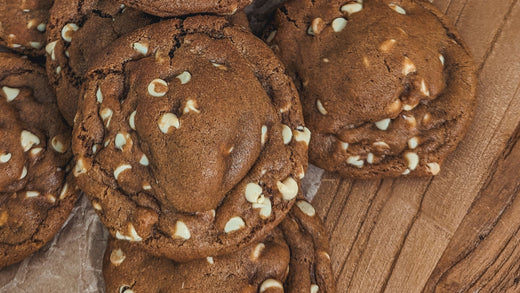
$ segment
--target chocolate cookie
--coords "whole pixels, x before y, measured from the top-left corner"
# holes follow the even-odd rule
[[[8,0],[0,0],[0,44],[5,46],[16,52],[27,55],[36,56],[43,55],[46,42],[46,27],[49,16],[49,10],[53,4],[53,0],[34,0],[30,1]]]
[[[260,239],[281,222],[300,192],[299,185],[307,166],[307,148],[311,133],[303,125],[301,107],[296,89],[279,61],[264,43],[239,26],[232,26],[223,18],[211,16],[196,16],[184,20],[172,19],[151,25],[120,38],[100,55],[88,72],[88,80],[84,83],[82,99],[74,129],[73,146],[77,161],[75,172],[80,186],[91,200],[111,234],[118,238],[137,242],[154,254],[181,261],[228,253]]]
[[[156,16],[165,17],[179,16],[193,14],[208,13],[222,15],[230,15],[250,4],[253,0],[173,0],[119,0],[121,3]]]
[[[105,279],[107,293],[129,292],[146,292],[150,293],[167,292],[285,292],[314,292],[335,293],[335,287],[328,250],[328,235],[311,205],[305,201],[299,201],[284,221],[264,239],[241,250],[228,255],[197,260],[187,263],[177,263],[165,258],[154,257],[133,244],[125,241],[110,239],[105,253],[103,274]]]
[[[77,109],[77,102],[81,85],[85,78],[84,76],[92,59],[100,52],[104,52],[104,48],[122,35],[151,23],[157,19],[133,9],[127,8],[113,0],[92,0],[88,1],[76,0],[56,0],[51,10],[51,15],[48,28],[48,44],[45,49],[47,53],[47,71],[51,84],[55,87],[59,108],[68,122],[71,126]]]
[[[443,161],[462,139],[474,115],[476,80],[474,67],[470,53],[453,26],[444,15],[426,1],[416,0],[367,0],[363,1],[291,0],[278,10],[274,25],[276,29],[266,34],[266,40],[280,56],[292,74],[300,91],[306,122],[313,134],[310,146],[310,161],[320,167],[349,177],[364,178],[396,177],[401,175],[426,176],[438,174]]]
[[[44,70],[24,59],[8,53],[0,53],[0,229],[0,268],[21,260],[41,247],[53,237],[67,218],[78,196],[72,175],[67,177],[67,165],[71,161],[72,153],[70,147],[70,129],[60,115],[56,105],[56,101],[48,84]]]

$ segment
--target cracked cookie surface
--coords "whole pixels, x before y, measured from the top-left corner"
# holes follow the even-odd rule
[[[298,200],[295,206],[278,228],[274,229],[267,237],[240,250],[227,255],[196,260],[186,263],[178,263],[168,259],[152,256],[131,243],[111,238],[105,253],[103,272],[107,292],[147,292],[151,293],[166,292],[273,292],[287,292],[291,293],[310,292],[334,293],[335,289],[331,263],[328,253],[328,235],[313,207],[305,200]]]
[[[18,262],[41,247],[53,237],[68,217],[79,193],[75,187],[73,176],[68,176],[67,168],[72,158],[70,143],[71,130],[64,121],[57,108],[55,99],[43,69],[17,56],[6,53],[0,53],[0,195],[0,267]]]
[[[462,139],[474,114],[476,84],[475,71],[471,55],[449,20],[427,1],[415,0],[390,1],[386,0],[324,1],[288,1],[277,12],[276,19],[266,34],[266,41],[277,53],[290,71],[300,92],[306,123],[313,133],[309,156],[311,162],[328,171],[335,171],[346,177],[365,178],[408,176],[429,176],[438,174],[443,161]]]
[[[53,0],[34,0],[30,1],[8,0],[0,0],[0,44],[18,53],[33,56],[39,56],[44,54],[44,49],[46,42],[46,28],[49,17],[49,10],[53,4]]]
[[[300,191],[299,183],[307,167],[307,148],[311,133],[303,125],[301,107],[296,89],[279,61],[263,43],[246,30],[229,24],[223,17],[199,16],[182,20],[174,19],[147,26],[117,40],[93,63],[84,87],[73,137],[73,146],[77,161],[74,171],[82,188],[113,236],[137,243],[152,253],[181,261],[228,253],[262,238],[280,222],[289,210]]]
[[[156,16],[165,17],[180,16],[194,14],[206,14],[231,15],[240,10],[251,3],[253,0],[214,0],[210,1],[206,0],[120,0],[118,1],[128,6],[148,13]]]
[[[91,62],[98,53],[102,53],[105,47],[121,36],[136,29],[147,25],[157,20],[156,18],[131,8],[127,8],[113,0],[56,0],[52,8],[48,29],[48,43],[45,48],[47,61],[46,66],[49,79],[55,89],[59,108],[68,123],[72,126],[76,111],[81,85],[85,79],[85,74]]]

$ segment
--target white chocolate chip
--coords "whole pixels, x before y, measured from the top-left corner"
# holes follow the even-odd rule
[[[131,165],[125,164],[118,166],[114,171],[114,177],[117,181],[121,173],[125,171],[126,170],[132,169]]]
[[[277,183],[277,187],[282,196],[283,199],[288,201],[294,199],[298,193],[299,187],[298,188],[298,183],[293,178],[289,176],[283,182],[279,181]]]
[[[40,32],[45,32],[46,28],[46,23],[41,23],[37,26],[37,30]]]
[[[129,235],[125,235],[123,234],[119,231],[116,232],[116,238],[121,240],[125,240],[133,242],[137,242],[142,241],[142,239],[137,233],[137,232],[134,227],[133,224],[129,223],[127,228],[128,228]]]
[[[250,256],[251,260],[255,261],[258,260],[261,255],[262,252],[265,248],[265,244],[263,243],[258,243],[252,250]]]
[[[417,153],[411,152],[407,152],[405,155],[405,157],[408,163],[408,169],[413,170],[415,170],[417,167],[419,163],[419,155],[418,157]]]
[[[40,194],[40,192],[36,191],[26,191],[26,196],[27,198],[38,197]]]
[[[386,148],[384,149],[388,149],[391,147],[385,142],[381,141],[377,141],[373,143],[373,146],[377,147]]]
[[[261,134],[262,132],[261,138],[261,142],[262,146],[264,145],[267,140],[267,133],[268,129],[266,125],[263,125],[261,129]]]
[[[347,24],[347,20],[344,18],[340,17],[335,19],[334,19],[332,23],[332,27],[334,32],[339,32],[343,30],[346,26]]]
[[[96,94],[97,102],[101,104],[103,101],[103,95],[99,86],[96,92]]]
[[[119,288],[119,293],[134,293],[134,291],[126,285],[124,285]]]
[[[297,176],[300,180],[304,178],[305,176],[305,171],[303,166],[299,166],[299,170],[297,174]]]
[[[419,141],[418,137],[413,137],[408,140],[408,145],[410,149],[415,149],[419,145]]]
[[[408,124],[412,127],[415,127],[417,123],[416,120],[417,119],[413,116],[403,115],[403,117]]]
[[[36,145],[40,144],[40,140],[37,136],[30,132],[25,130],[24,129],[21,133],[21,145],[24,151],[25,152],[26,152],[31,149],[34,145]]]
[[[56,202],[56,198],[55,196],[51,194],[47,194],[45,197],[49,202],[54,204]]]
[[[310,293],[318,293],[319,289],[319,286],[315,284],[312,284],[310,289]]]
[[[100,116],[102,119],[104,123],[106,128],[108,128],[110,124],[113,115],[113,111],[109,108],[105,108],[100,111]]]
[[[152,188],[150,184],[145,184],[142,186],[143,190],[151,190]]]
[[[212,62],[213,66],[217,68],[218,69],[225,71],[228,69],[227,66],[220,64]]]
[[[129,119],[129,123],[130,127],[134,130],[136,130],[135,123],[135,121],[136,111],[133,111],[130,116]]]
[[[311,137],[311,133],[309,129],[305,127],[304,126],[303,130],[295,130],[294,129],[293,134],[295,141],[300,142],[304,142],[308,147]]]
[[[440,165],[438,163],[434,162],[435,163],[427,163],[427,167],[429,172],[433,175],[437,175],[440,171]]]
[[[31,47],[38,50],[42,48],[42,44],[40,42],[36,42],[30,41],[32,42],[29,42]]]
[[[430,96],[429,90],[428,89],[425,83],[425,81],[423,78],[421,81],[421,87],[420,92],[425,96]]]
[[[226,224],[224,229],[225,233],[230,233],[241,229],[245,227],[245,223],[242,218],[241,218],[237,216],[232,218],[226,223]]]
[[[63,28],[61,32],[61,35],[64,41],[65,40],[67,42],[71,42],[73,33],[77,31],[79,28],[76,24],[72,23],[67,23]]]
[[[168,86],[167,82],[161,79],[154,79],[149,83],[148,88],[148,92],[151,96],[156,97],[161,97],[165,95],[168,91]]]
[[[403,110],[406,111],[410,111],[414,109],[417,105],[410,105],[406,104],[403,106]]]
[[[36,157],[43,149],[38,147],[39,148],[33,148],[30,150],[30,154],[32,157]]]
[[[277,280],[273,279],[267,279],[261,284],[260,288],[259,293],[263,293],[268,290],[270,289],[274,289],[274,288],[283,290],[283,286],[281,282]]]
[[[316,105],[319,112],[323,115],[327,115],[328,113],[328,112],[324,107],[322,103],[318,98],[316,101]]]
[[[271,216],[272,208],[271,200],[268,198],[263,198],[262,201],[262,203],[253,203],[252,206],[253,209],[260,209],[259,213],[261,218],[264,219],[266,219],[270,217]]]
[[[149,165],[149,161],[148,157],[144,154],[143,154],[140,159],[139,163],[144,166],[148,166]]]
[[[284,143],[285,144],[289,144],[291,142],[293,134],[292,135],[292,131],[290,127],[284,124],[283,123],[282,130],[282,135]]]
[[[67,196],[68,192],[68,183],[65,183],[60,193],[59,198],[61,200],[65,198]]]
[[[170,128],[173,127],[177,129],[180,127],[180,123],[176,115],[172,113],[166,113],[161,116],[161,117],[158,122],[158,126],[161,131],[161,132],[165,133],[165,134],[169,132]]]
[[[351,165],[355,166],[359,168],[362,168],[364,165],[364,161],[360,159],[360,156],[351,156],[347,159],[347,163]]]
[[[6,154],[1,154],[0,157],[0,163],[5,163],[9,162],[12,156],[11,153],[4,153]]]
[[[389,118],[385,119],[384,119],[377,122],[375,124],[378,129],[385,131],[387,130],[391,122],[391,119]]]
[[[60,141],[57,136],[56,136],[52,138],[51,143],[55,151],[59,153],[64,153],[68,150],[67,149],[63,143],[63,142]]]
[[[411,170],[410,172],[410,169],[406,169],[402,174],[402,175],[406,175],[410,174]]]
[[[19,178],[19,180],[20,180],[24,179],[27,175],[28,172],[26,167],[24,166],[22,170],[22,172]]]
[[[200,113],[200,110],[197,108],[198,106],[196,101],[191,99],[188,99],[184,108],[183,111],[184,114],[191,112]]]
[[[20,89],[4,86],[3,88],[2,86],[2,90],[6,96],[7,103],[12,101],[19,95],[20,91]]]
[[[382,52],[386,52],[390,51],[393,47],[395,45],[396,41],[395,39],[388,39],[381,44],[379,48]]]
[[[120,150],[123,150],[123,148],[127,143],[127,137],[129,137],[129,135],[128,134],[124,134],[120,132],[116,134],[115,141],[114,143],[116,148]]]
[[[61,70],[61,66],[57,66],[56,69],[56,74],[60,74]]]
[[[57,41],[53,41],[48,43],[45,48],[47,54],[51,55],[51,59],[53,60],[57,59],[55,57],[55,47],[57,43]]]
[[[403,65],[402,74],[406,76],[412,73],[416,72],[416,67],[414,63],[407,57],[405,57],[403,63]]]
[[[263,191],[259,184],[253,183],[248,183],[246,186],[244,195],[245,195],[246,200],[251,203],[263,203],[265,199],[266,198],[262,195]]]
[[[301,200],[296,203],[296,204],[301,211],[308,216],[312,217],[315,216],[316,213],[314,207],[306,201],[302,200]]]
[[[214,264],[214,260],[213,257],[207,256],[209,257],[206,257],[207,262],[210,264]]]
[[[181,84],[185,84],[189,82],[191,79],[191,74],[187,71],[182,72],[184,73],[179,74],[176,78],[180,80]]]
[[[76,163],[74,170],[74,176],[77,177],[82,174],[86,173],[87,172],[84,160],[83,158],[79,158]]]
[[[275,30],[271,32],[266,39],[266,43],[270,43],[275,37],[277,33],[277,30]]]
[[[179,238],[187,240],[191,238],[191,234],[188,228],[184,222],[182,221],[177,221],[175,227],[175,232],[173,236],[175,238]]]
[[[442,65],[444,66],[445,64],[445,58],[441,53],[439,56],[439,59]]]
[[[136,42],[132,44],[132,48],[139,53],[145,56],[148,54],[148,48],[149,46],[147,42]]]
[[[351,3],[344,5],[341,8],[341,12],[346,12],[349,16],[362,10],[363,9],[363,5],[359,3]]]
[[[373,164],[374,160],[374,154],[372,153],[368,153],[367,156],[367,160],[366,158],[367,163],[372,164]]]
[[[387,5],[389,6],[389,7],[395,11],[400,14],[406,15],[406,11],[400,6],[396,4],[392,3]]]
[[[117,267],[118,266],[126,259],[126,256],[122,250],[118,248],[113,250],[110,255],[110,260],[113,265]]]
[[[101,205],[100,204],[96,202],[92,202],[92,205],[95,210],[101,211],[102,209]]]

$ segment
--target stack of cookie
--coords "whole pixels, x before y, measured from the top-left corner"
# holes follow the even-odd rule
[[[0,42],[8,48],[30,58],[4,53],[0,56],[0,106],[0,267],[17,262],[49,241],[67,217],[81,189],[111,234],[104,260],[104,274],[107,292],[336,292],[328,248],[328,235],[313,207],[305,200],[300,186],[309,162],[347,177],[362,178],[436,175],[448,153],[456,147],[472,118],[475,98],[475,76],[470,54],[451,24],[424,0],[343,0],[291,0],[276,10],[274,19],[253,13],[253,19],[272,19],[262,32],[265,42],[252,35],[242,10],[249,0],[204,1],[66,0],[22,2],[9,0],[1,12]],[[46,73],[40,68],[44,54]],[[21,15],[12,21],[7,15]]]

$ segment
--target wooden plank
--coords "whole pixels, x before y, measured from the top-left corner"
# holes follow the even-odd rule
[[[520,121],[515,94],[516,88],[520,81],[520,61],[511,62],[511,53],[520,51],[511,51],[511,46],[520,42],[520,36],[517,32],[517,22],[520,17],[520,11],[517,4],[514,12],[508,19],[506,28],[497,39],[496,45],[489,55],[479,77],[480,85],[479,103],[476,118],[465,140],[458,149],[445,164],[444,173],[439,177],[435,178],[425,194],[420,214],[417,221],[413,226],[404,245],[403,250],[390,277],[387,289],[388,293],[397,288],[403,292],[418,292],[422,289],[440,257],[441,247],[447,245],[446,233],[451,234],[455,232],[479,190],[491,164],[506,145],[509,138]],[[424,251],[430,251],[438,256],[425,259],[420,259],[421,265],[417,267],[417,258]],[[507,68],[503,68],[503,64],[511,64]],[[428,231],[433,234],[424,235],[424,231]],[[416,279],[409,279],[415,275]]]
[[[511,174],[518,174],[520,167],[520,124],[508,144],[497,164],[493,169],[496,170],[488,180],[479,197],[458,229],[435,269],[426,286],[426,291],[457,292],[467,291],[492,292],[505,292],[506,288],[498,288],[503,285],[508,288],[518,288],[518,282],[513,281],[519,277],[520,253],[519,249],[520,237],[520,182],[517,176],[511,176]],[[520,89],[517,93],[517,99],[520,100]]]

